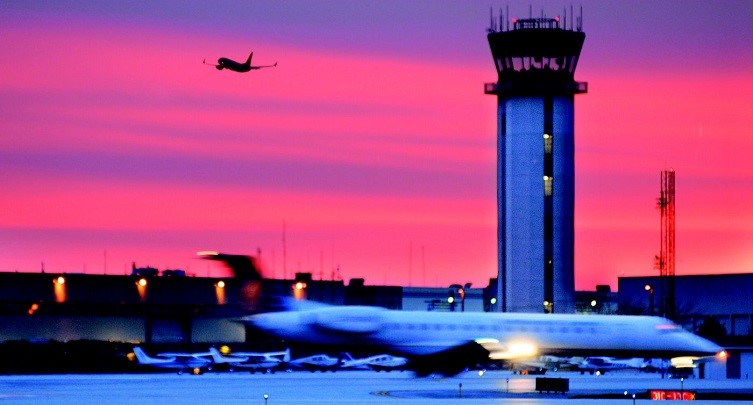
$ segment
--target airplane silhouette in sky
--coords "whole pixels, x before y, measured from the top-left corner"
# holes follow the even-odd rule
[[[245,63],[240,63],[235,61],[228,58],[219,58],[217,64],[207,63],[205,59],[203,63],[207,65],[214,66],[218,70],[228,69],[240,73],[247,72],[251,70],[255,70],[263,68],[274,67],[278,66],[276,61],[273,65],[268,65],[252,66],[251,62],[253,55],[252,51]]]

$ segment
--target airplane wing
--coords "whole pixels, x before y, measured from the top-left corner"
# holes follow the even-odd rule
[[[208,63],[207,64],[206,59],[203,59],[202,63],[205,65],[217,68],[220,65],[212,63]]]
[[[195,353],[177,352],[164,352],[162,353],[158,353],[157,356],[166,357],[170,357],[178,359],[179,358],[201,358],[213,356],[211,352],[199,352]]]

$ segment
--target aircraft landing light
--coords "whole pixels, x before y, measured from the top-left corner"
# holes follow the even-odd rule
[[[483,345],[490,353],[489,358],[493,360],[503,360],[527,358],[535,356],[538,352],[537,346],[528,342],[512,342],[508,344],[490,345]]]
[[[671,366],[678,368],[686,368],[695,367],[695,361],[699,357],[685,356],[677,357],[670,359]]]
[[[511,343],[508,350],[512,356],[517,357],[522,357],[535,355],[537,352],[536,346],[530,343],[524,342],[517,342],[515,343]]]
[[[215,251],[201,251],[197,252],[198,257],[199,256],[218,256],[219,254],[219,252]]]

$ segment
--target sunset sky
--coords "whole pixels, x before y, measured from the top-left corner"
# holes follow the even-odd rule
[[[496,98],[483,94],[483,83],[497,80],[486,37],[490,5],[505,8],[503,2],[430,0],[420,1],[9,1],[0,2],[0,181],[0,271],[47,272],[129,274],[131,265],[184,269],[198,276],[227,276],[227,270],[194,256],[199,249],[260,255],[268,277],[311,271],[315,278],[365,278],[367,284],[438,286],[470,282],[482,288],[496,273]],[[659,249],[659,175],[665,168],[676,170],[677,275],[753,272],[753,1],[624,1],[581,0],[586,38],[575,79],[589,82],[589,93],[576,97],[576,289],[593,289],[596,284],[616,285],[618,276],[654,275],[653,260]],[[255,64],[278,63],[278,67],[239,74],[202,65],[223,56],[243,62],[252,50]],[[529,2],[509,2],[511,16],[528,17]],[[557,16],[572,3],[544,2],[546,15]]]

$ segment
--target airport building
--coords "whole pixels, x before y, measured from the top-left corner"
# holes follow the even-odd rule
[[[730,356],[722,370],[708,370],[713,375],[731,378],[753,379],[753,299],[750,293],[753,289],[753,274],[725,274],[721,275],[686,275],[673,277],[674,292],[669,291],[667,277],[654,276],[640,277],[622,277],[618,279],[618,297],[619,313],[664,316],[668,316],[686,329],[709,338],[724,347],[729,352]],[[669,309],[663,314],[661,303],[669,299],[675,302],[668,302]]]
[[[546,17],[502,21],[489,27],[488,39],[498,78],[498,82],[485,84],[485,94],[497,96],[498,128],[497,136],[498,152],[498,275],[499,309],[504,312],[574,313],[574,95],[587,92],[587,83],[574,81],[574,75],[585,36],[579,21]]]
[[[134,268],[130,276],[39,273],[0,273],[0,341],[21,340],[35,341],[52,340],[62,341],[85,340],[115,341],[141,343],[163,343],[190,344],[204,342],[244,342],[249,339],[243,326],[232,319],[249,314],[241,298],[241,285],[231,278],[186,277],[183,272],[164,271],[161,276],[156,268]],[[298,273],[293,280],[264,280],[262,284],[263,296],[290,296],[300,300],[309,299],[336,305],[366,305],[402,309],[402,287],[365,286],[363,279],[353,279],[347,286],[341,281],[313,280],[310,273]]]
[[[96,345],[121,343],[126,353],[136,344],[179,350],[204,349],[210,344],[234,344],[254,349],[276,349],[269,340],[232,320],[247,313],[240,300],[241,286],[232,278],[189,277],[179,272],[157,273],[135,269],[130,276],[38,273],[0,273],[0,352],[8,354],[28,350],[30,346],[68,342],[82,352],[85,360]],[[753,303],[745,292],[753,290],[753,274],[712,276],[680,276],[676,278],[677,321],[688,330],[705,335],[725,347],[731,353],[728,362],[718,370],[705,370],[705,376],[740,378],[753,375]],[[341,280],[314,280],[309,273],[300,273],[292,280],[263,280],[261,287],[263,294],[315,300],[336,305],[368,305],[400,310],[436,311],[491,311],[497,283],[493,278],[485,288],[456,285],[440,288],[365,285],[364,279],[351,279],[347,285]],[[647,290],[646,285],[660,285],[659,277],[619,278],[619,291],[614,293],[606,286],[576,293],[576,306],[580,313],[652,314],[658,314],[650,299],[659,300],[661,292]],[[78,362],[82,372],[101,366],[101,362],[87,368]]]

